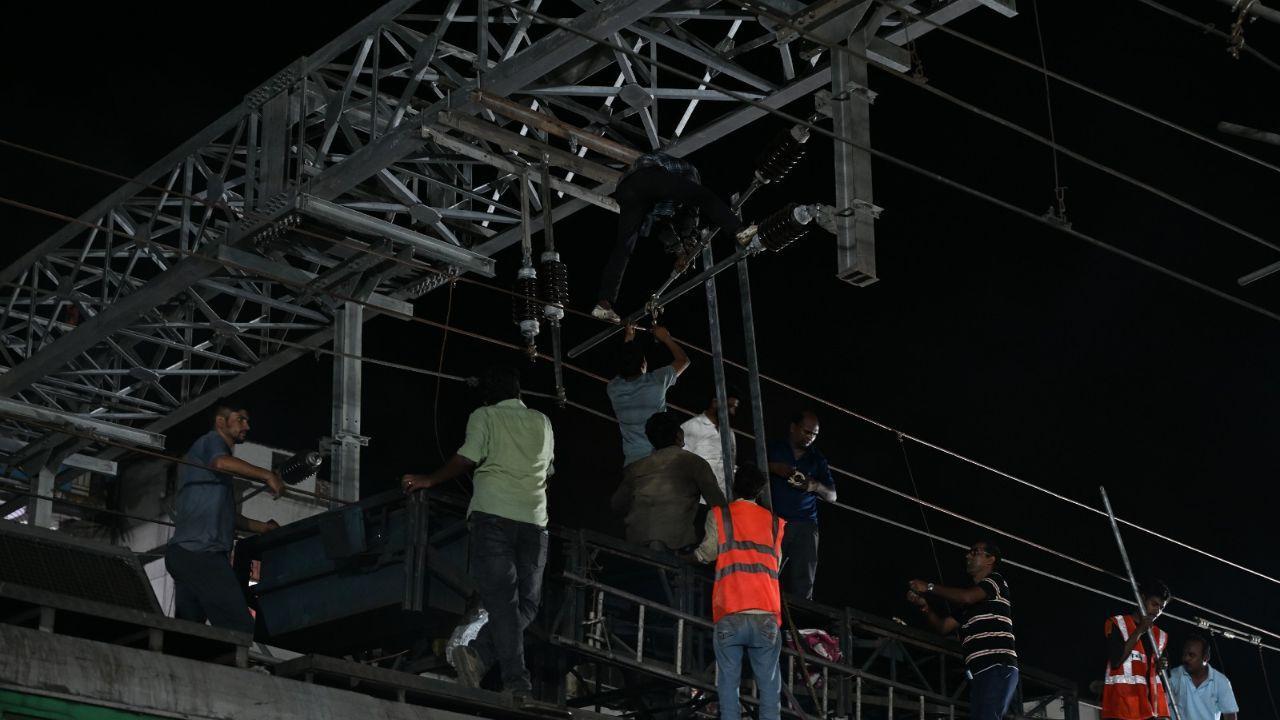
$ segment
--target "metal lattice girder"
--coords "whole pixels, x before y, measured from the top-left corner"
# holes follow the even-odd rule
[[[148,429],[165,428],[307,352],[292,346],[331,343],[335,315],[347,297],[370,303],[362,317],[412,312],[406,302],[445,283],[450,273],[483,269],[491,256],[519,240],[521,183],[544,181],[528,168],[550,159],[550,213],[535,192],[533,226],[567,217],[590,204],[617,212],[607,192],[634,153],[660,145],[679,157],[705,147],[766,114],[657,65],[674,66],[778,108],[830,84],[829,55],[803,38],[789,41],[737,3],[697,2],[664,12],[665,0],[575,0],[552,5],[539,0],[392,0],[316,52],[298,60],[246,96],[244,102],[0,272],[0,397]],[[868,30],[870,56],[903,70],[899,46],[925,32],[914,3]],[[2,432],[25,443],[12,453],[55,460],[87,444],[13,421]],[[949,20],[979,5],[978,0],[928,4],[930,21]],[[296,214],[300,197],[335,210],[346,222]],[[793,18],[812,5],[790,0],[765,0],[759,5]],[[533,17],[525,9],[551,14],[573,30]],[[622,45],[639,56],[599,46],[594,39]],[[819,20],[813,31],[834,32],[833,20]]]

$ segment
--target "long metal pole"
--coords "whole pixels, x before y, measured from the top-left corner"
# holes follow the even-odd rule
[[[718,308],[718,297],[715,277],[710,277],[706,280],[705,288],[714,379],[717,402],[717,420],[722,450],[722,466],[724,482],[724,493],[727,500],[732,501],[734,436],[730,425],[721,331]],[[713,252],[709,242],[702,248],[702,261],[704,269],[713,266]]]
[[[767,477],[768,469],[765,427],[760,384],[760,378],[748,266],[747,262],[738,262],[739,285],[746,357],[748,369],[748,378],[755,443],[757,466]],[[764,506],[772,510],[771,486],[767,483],[762,498]]]
[[[1104,504],[1130,583],[1140,614],[1145,614],[1144,600],[1138,587],[1122,537],[1105,488],[1100,486],[1100,491]],[[1168,674],[1160,664],[1158,647],[1153,631],[1148,627],[1147,636],[1155,657],[1150,660],[1159,668],[1168,704],[1173,714],[1173,720],[1183,720],[1172,692]]]
[[[1247,14],[1268,20],[1275,23],[1280,23],[1280,10],[1265,6],[1262,3],[1255,0],[1219,0],[1224,4],[1231,6],[1233,12],[1242,11]]]

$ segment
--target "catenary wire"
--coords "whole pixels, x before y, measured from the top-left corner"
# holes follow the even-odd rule
[[[920,503],[938,511],[1017,540],[1045,552],[1104,573],[1109,572],[1068,555],[1008,532],[1003,531],[932,503],[915,498],[907,494],[832,465],[833,471],[898,496]],[[57,425],[24,420],[25,423],[41,426],[72,436],[80,437],[109,445],[113,445],[147,455],[207,469],[211,469],[197,463],[98,437],[85,433],[78,433]],[[521,346],[472,331],[450,326],[425,318],[414,316],[407,319],[415,323],[430,326],[440,330],[447,329],[451,332],[519,352],[526,350]],[[1073,585],[1109,597],[1122,600],[1118,597],[1076,582],[1027,566],[1019,566],[1052,578],[1056,578]],[[603,376],[570,363],[562,363],[565,368],[604,383],[609,381]],[[328,289],[320,291],[338,300],[360,304],[372,308],[368,302]],[[880,519],[905,528],[910,527],[839,502],[832,505]],[[1225,614],[1204,608],[1204,610],[1236,622],[1243,622]],[[694,414],[691,410],[675,405],[670,406],[689,415]],[[166,246],[180,254],[196,254],[190,250],[184,250]],[[278,282],[289,285],[298,283],[282,278],[274,278]],[[88,221],[65,217],[68,221],[91,225]],[[547,360],[554,359],[544,353],[538,352],[535,357]],[[294,490],[296,493],[326,499],[312,493]],[[932,537],[938,536],[911,528],[915,532],[920,532]],[[734,431],[746,437],[753,438],[749,433]],[[592,412],[600,417],[609,417],[601,413]],[[947,543],[964,546],[947,539]],[[251,478],[245,478],[253,482],[261,483]],[[227,264],[234,267],[236,263],[228,262]],[[50,214],[57,215],[51,211],[43,211]],[[1270,649],[1279,650],[1270,646],[1265,646]],[[572,403],[576,408],[580,404]]]
[[[762,374],[763,378],[784,388],[888,431],[893,432],[925,446],[1004,477],[1011,479],[1057,498],[1067,501],[1102,515],[1102,511],[1043,488],[942,447],[895,429],[885,424],[854,412],[779,380]],[[1274,579],[1233,562],[1220,558],[1200,549],[1178,541],[1125,520],[1119,520],[1129,526],[1263,578],[1279,583]],[[78,223],[94,229],[108,231],[100,225],[1,197],[0,201],[24,209],[69,222]],[[477,281],[472,282],[478,286],[521,297],[527,296]],[[54,159],[90,169],[97,170],[96,168],[52,155]],[[681,341],[685,345],[705,354],[710,354],[706,349]],[[356,244],[356,250],[378,253],[365,246]],[[744,365],[725,359],[730,365],[745,370]],[[180,253],[184,251],[159,243],[153,243],[163,247],[168,247]],[[425,268],[438,273],[447,274],[437,269],[426,265]],[[116,176],[109,171],[100,170],[105,174]],[[393,255],[387,255],[388,259],[400,259]],[[317,236],[330,241],[334,239]],[[590,316],[586,312],[579,315]]]
[[[1001,476],[1011,479],[1050,495],[1093,511],[1098,514],[1102,514],[1100,510],[1045,489],[981,463],[965,457],[959,454],[910,435],[903,433],[908,439]],[[369,253],[391,261],[405,262],[413,267],[441,274],[449,274],[423,263],[409,263],[398,257],[358,243],[351,243],[317,234],[299,230],[303,234],[310,234],[327,241],[347,245],[361,252]],[[1280,584],[1280,581],[1252,570],[1239,564],[1226,560],[1174,539],[1124,520],[1119,521],[1123,523],[1159,538],[1168,541],[1239,569]],[[136,184],[141,184],[124,176],[51,154],[6,141],[0,140],[0,144],[6,145],[90,170],[130,181]],[[845,408],[835,405],[773,378],[761,375],[766,379],[788,389],[828,405],[848,414],[891,431],[899,432],[888,426],[857,414]],[[463,281],[513,296],[528,298],[528,296],[485,283],[464,278],[455,278],[459,281]],[[157,186],[150,187],[179,196],[182,194]],[[572,308],[567,308],[570,312],[583,316],[589,316],[589,314]],[[202,198],[192,198],[205,204],[213,204]],[[700,352],[707,353],[707,351],[696,347]],[[72,219],[65,216],[57,216],[64,219]],[[96,225],[89,226],[106,230]],[[1025,213],[1019,208],[1012,209]],[[739,367],[743,367],[735,363],[729,363]],[[743,101],[750,103],[749,98]],[[34,209],[28,205],[26,209]],[[1034,219],[1040,218],[1028,215]],[[1234,297],[1227,295],[1228,299]],[[46,210],[43,214],[49,214]]]
[[[1149,193],[1253,242],[1280,252],[1279,245],[1155,186],[1064,146],[1046,137],[929,84],[910,76],[899,73],[887,74],[942,99],[975,115],[991,121],[1090,167],[1125,183]],[[840,52],[869,63],[875,62],[865,54],[839,44],[822,40],[780,15],[763,12],[771,21],[797,32],[805,38],[822,45],[832,52]],[[744,0],[727,0],[745,9],[752,6]],[[898,8],[890,3],[881,3],[891,7]],[[724,89],[708,86],[723,92]],[[495,0],[502,3],[508,0]]]
[[[1040,66],[1043,72],[1045,92],[1046,112],[1050,140],[1056,144],[1056,136],[1050,80],[1048,73],[1047,57],[1041,27],[1040,16],[1038,8],[1038,0],[1032,0],[1031,4],[1038,47],[1041,61]],[[1051,155],[1055,198],[1059,215],[1059,221],[1065,221],[1065,203],[1063,195],[1065,190],[1061,182],[1057,148],[1051,148]]]
[[[1206,33],[1214,35],[1230,42],[1232,37],[1211,24],[1206,23],[1195,18],[1181,13],[1153,0],[1134,0],[1157,11],[1199,28]],[[1280,64],[1246,43],[1242,49],[1273,70],[1280,72]]]
[[[737,92],[708,81],[705,85],[738,101],[802,126],[839,142],[844,143],[946,186],[986,201],[1035,222],[1081,240],[1220,298],[1275,320],[1280,320],[1279,314],[1230,294],[1069,227],[1048,219],[1004,200],[898,158],[890,154],[859,144],[808,121],[772,107]],[[701,84],[701,79],[688,72],[665,63],[655,62],[630,49],[593,36],[552,17],[519,6],[511,0],[493,0],[519,12],[527,14],[603,46],[654,64],[659,68]],[[1279,580],[1155,532],[1122,520],[1125,524],[1259,577],[1280,585]],[[1085,508],[1097,514],[1104,514],[1101,510],[1044,489],[976,461],[970,461],[975,465]],[[915,441],[954,457],[963,458],[957,453],[911,438]]]
[[[913,16],[914,20],[991,53],[1036,72],[1043,72],[1052,78],[1068,86],[1226,152],[1273,171],[1280,172],[1280,166],[1206,135],[1084,84],[1060,73],[1037,65],[1016,55],[943,24],[921,16]],[[901,12],[909,12],[905,8],[886,0],[875,0],[881,4]],[[1263,57],[1265,61],[1280,72],[1280,66]],[[1135,0],[1147,4],[1156,4],[1145,0]]]

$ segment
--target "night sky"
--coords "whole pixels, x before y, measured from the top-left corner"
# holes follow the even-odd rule
[[[1280,471],[1274,358],[1280,357],[1280,324],[1059,233],[881,161],[875,164],[875,202],[886,209],[876,227],[880,282],[864,289],[836,279],[834,241],[823,233],[751,263],[760,360],[765,372],[868,416],[1094,506],[1105,484],[1121,516],[1277,577],[1272,484]],[[55,4],[9,9],[0,136],[128,175],[140,171],[236,104],[246,92],[292,60],[320,47],[376,5],[275,2],[202,5],[89,6],[70,14]],[[1221,41],[1131,0],[1040,3],[1046,50],[1052,69],[1277,164],[1280,148],[1221,136],[1213,128],[1221,119],[1277,132],[1279,74],[1248,57],[1232,61]],[[1272,172],[1054,82],[1053,105],[1058,141],[1276,242]],[[878,71],[872,71],[874,146],[1038,213],[1053,203],[1050,150]],[[1280,312],[1280,276],[1240,290],[1233,281],[1280,255],[1070,159],[1060,159],[1069,217],[1077,230]],[[1123,569],[1105,520],[908,441],[906,447],[921,497],[1117,572]],[[389,489],[402,471],[429,471],[438,461],[435,429],[445,456],[458,446],[474,396],[449,382],[439,389],[430,378],[365,365],[363,495]],[[913,618],[902,597],[906,579],[938,576],[929,541],[839,509],[824,507],[817,600]],[[1120,604],[1021,571],[1008,571],[1023,662],[1078,680],[1085,691],[1103,667],[1102,623]],[[619,480],[620,447],[615,428],[595,417],[530,400],[555,422],[558,458],[550,503],[553,522],[612,530],[618,522],[598,512]],[[1041,133],[1047,132],[1043,77],[936,31],[917,43],[930,84]],[[1276,585],[1131,531],[1126,537],[1140,575],[1162,576],[1179,595],[1277,632]],[[328,430],[330,360],[309,355],[249,390],[257,441],[284,447],[312,447]],[[119,183],[1,148],[0,194],[76,216]],[[835,465],[912,493],[897,437],[828,408],[817,407],[823,425],[818,445]],[[588,310],[614,228],[611,216],[590,208],[555,227],[578,307]],[[706,184],[724,195],[746,186],[755,152],[786,123],[769,117],[695,155]],[[745,214],[757,220],[787,201],[832,202],[831,141],[817,136],[794,178],[753,198]],[[367,356],[435,368],[443,334],[383,317],[366,325]],[[951,26],[1025,58],[1039,60],[1031,0],[1021,0],[1016,19],[976,10]],[[454,293],[452,321],[461,327],[518,342],[506,297],[461,284]],[[1271,713],[1255,647],[1220,639],[1215,665],[1231,677],[1246,718]],[[57,229],[54,221],[2,207],[4,265]],[[848,478],[838,480],[841,501],[920,526],[919,508]],[[1002,538],[1008,556],[1125,597],[1127,586]],[[658,249],[641,245],[624,285],[624,310],[639,304],[670,261]],[[490,361],[517,361],[515,354],[451,334],[443,369],[465,374]],[[676,305],[667,320],[676,336],[706,346],[707,321],[697,293]],[[698,355],[671,395],[674,404],[701,409],[710,390],[710,361]],[[743,360],[736,277],[720,283],[726,354]],[[769,433],[784,433],[788,415],[814,404],[766,383],[764,405]],[[1211,0],[1185,0],[1176,7],[1228,30],[1230,8]],[[603,386],[569,373],[570,398],[607,412]],[[982,536],[973,526],[930,512],[931,530],[964,543]],[[1259,21],[1245,31],[1253,47],[1280,58],[1280,31]],[[937,547],[944,582],[964,581],[960,550]],[[438,290],[416,303],[419,316],[444,320],[448,293]],[[180,453],[204,428],[204,420],[170,429],[170,452]],[[573,317],[566,324],[567,347],[597,331],[597,323]],[[551,368],[543,362],[527,372],[526,387],[550,390]],[[591,370],[610,372],[610,355],[603,347],[581,359]],[[519,253],[500,255],[500,282],[510,284]],[[1187,626],[1166,619],[1176,657]],[[1266,653],[1273,682],[1280,682],[1280,657]],[[1168,610],[1187,617],[1201,613],[1175,601]],[[750,430],[745,406],[734,425]]]

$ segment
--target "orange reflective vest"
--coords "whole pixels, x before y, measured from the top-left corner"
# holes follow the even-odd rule
[[[723,507],[714,507],[718,540],[718,551],[713,597],[713,620],[718,621],[726,615],[749,610],[771,611],[781,624],[779,577],[781,546],[785,522],[773,516],[770,511],[752,502],[737,500],[730,504],[726,513]]]
[[[1145,720],[1156,717],[1170,717],[1164,688],[1158,667],[1159,657],[1167,645],[1168,634],[1153,625],[1151,629],[1157,644],[1155,658],[1148,657],[1147,644],[1140,640],[1121,665],[1113,668],[1108,660],[1103,691],[1101,717],[1122,720]],[[1107,635],[1114,631],[1120,632],[1120,638],[1127,642],[1137,628],[1137,621],[1130,615],[1118,615],[1107,619],[1105,629]]]

